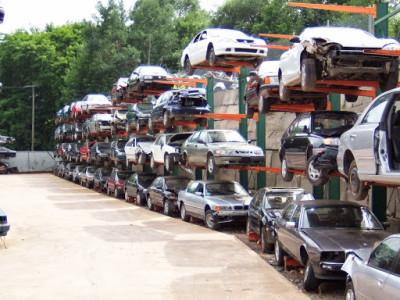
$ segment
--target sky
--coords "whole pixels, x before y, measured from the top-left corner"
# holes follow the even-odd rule
[[[93,16],[97,14],[96,4],[100,0],[0,0],[0,6],[4,7],[5,15],[4,22],[0,26],[0,33],[10,34],[14,32],[18,29],[24,29],[28,31],[32,28],[44,29],[46,24],[52,24],[56,26],[60,26],[68,23],[72,23],[80,21],[84,19],[89,20],[93,20]],[[202,8],[208,11],[215,10],[226,0],[199,0]],[[127,10],[132,8],[135,2],[134,0],[124,0],[125,7]],[[102,4],[107,6],[108,0],[101,0]]]

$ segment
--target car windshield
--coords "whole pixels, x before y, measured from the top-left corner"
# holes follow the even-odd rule
[[[96,170],[95,168],[89,167],[91,168],[87,168],[87,173],[92,174],[94,174]]]
[[[243,196],[249,196],[248,192],[239,184],[235,182],[220,182],[216,183],[208,183],[206,186],[206,196],[228,195]]]
[[[236,30],[222,29],[209,29],[211,30],[207,30],[207,36],[210,37],[226,37],[234,39],[249,39],[253,38],[244,33]]]
[[[190,179],[186,178],[174,178],[172,179],[167,179],[166,181],[166,185],[168,189],[185,189],[190,181]]]
[[[155,175],[141,175],[139,176],[138,177],[138,182],[142,185],[146,187],[147,187],[153,182],[156,177]]]
[[[344,114],[319,113],[315,115],[313,126],[313,130],[315,133],[327,136],[338,136],[349,129],[354,125],[357,120],[358,116],[356,113]]]
[[[151,103],[142,103],[138,104],[138,109],[143,110],[152,110],[153,106],[153,104]]]
[[[210,140],[211,143],[224,142],[246,142],[245,140],[238,132],[234,131],[216,131],[214,132],[209,132]]]
[[[111,145],[110,143],[98,143],[98,148],[101,149],[109,149]]]
[[[123,150],[125,145],[127,141],[125,140],[120,140],[122,141],[118,141],[117,144],[117,148],[121,150]]]
[[[381,230],[382,228],[379,222],[369,211],[369,210],[363,207],[345,206],[338,206],[313,207],[306,208],[303,220],[302,228],[352,228],[365,230],[369,230],[373,229],[377,230]]]
[[[286,204],[293,201],[298,200],[314,200],[314,198],[311,193],[303,192],[274,192],[266,195],[266,200],[264,204],[264,208],[267,209],[283,209]]]
[[[155,138],[153,137],[144,137],[142,138],[137,138],[137,143],[144,142],[154,142]]]
[[[112,170],[110,169],[103,169],[102,172],[103,176],[110,176]]]

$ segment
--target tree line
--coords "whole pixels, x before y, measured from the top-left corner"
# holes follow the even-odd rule
[[[151,64],[162,65],[172,72],[181,71],[180,58],[182,50],[198,32],[207,27],[235,28],[253,35],[265,33],[299,34],[305,27],[332,24],[339,24],[343,20],[353,17],[345,13],[292,8],[286,5],[287,0],[227,0],[216,12],[207,12],[200,7],[199,0],[137,0],[131,11],[125,11],[123,1],[109,0],[105,6],[100,1],[96,7],[99,15],[93,19],[57,27],[49,23],[44,30],[32,29],[28,32],[22,29],[6,36],[0,44],[0,80],[3,84],[3,89],[0,95],[0,134],[14,136],[17,142],[10,147],[19,150],[28,150],[31,146],[32,85],[35,85],[35,150],[52,150],[55,125],[54,120],[55,112],[68,103],[81,99],[88,93],[99,93],[110,94],[113,83],[120,77],[129,75],[137,64]],[[327,1],[323,3],[345,5],[368,6],[373,4],[374,0],[349,0]],[[391,26],[393,37],[400,36],[400,24],[393,19]],[[271,56],[279,58],[280,53],[271,51]],[[287,43],[287,41],[268,40],[272,43]],[[318,0],[307,0],[301,2],[322,3]],[[351,19],[349,26],[358,23]]]

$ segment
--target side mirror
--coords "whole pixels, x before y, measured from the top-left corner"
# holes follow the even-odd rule
[[[289,42],[294,43],[299,43],[300,42],[300,38],[297,36],[293,37],[289,40]]]
[[[203,193],[201,192],[195,192],[195,195],[198,196],[203,196]]]

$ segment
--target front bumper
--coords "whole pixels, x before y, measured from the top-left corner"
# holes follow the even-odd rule
[[[313,265],[313,268],[315,275],[318,279],[329,280],[345,280],[347,275],[346,272],[342,271],[341,268],[344,264],[340,262],[338,262],[323,261]]]
[[[214,158],[217,165],[258,165],[263,164],[265,160],[264,156],[220,156],[214,155]]]
[[[314,167],[318,169],[337,170],[337,164],[336,159],[338,152],[338,147],[330,146],[324,146],[326,147],[317,148],[313,149],[314,161],[313,159]]]

